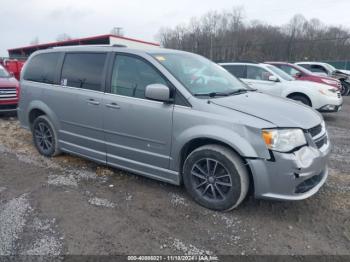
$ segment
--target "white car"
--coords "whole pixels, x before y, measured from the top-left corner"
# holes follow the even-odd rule
[[[273,95],[292,99],[303,103],[321,112],[336,112],[340,110],[343,102],[340,92],[330,86],[318,83],[306,81],[299,81],[290,76],[278,68],[272,65],[255,63],[221,63],[220,65],[251,87],[259,91]]]
[[[324,76],[332,76],[333,74],[336,70],[336,68],[331,65],[327,63],[319,62],[297,62],[296,65],[301,66],[309,70],[315,74],[315,75]]]

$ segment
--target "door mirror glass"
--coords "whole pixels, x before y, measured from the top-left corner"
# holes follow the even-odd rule
[[[145,91],[145,97],[152,100],[167,102],[171,102],[170,95],[170,88],[162,84],[149,84],[151,85],[147,85]]]
[[[302,73],[300,72],[296,72],[294,75],[295,78],[299,78],[302,77]]]
[[[276,76],[272,75],[271,74],[268,78],[269,81],[274,82],[278,82],[279,80]]]

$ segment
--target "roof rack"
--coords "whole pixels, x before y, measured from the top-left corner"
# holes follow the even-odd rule
[[[96,44],[98,45],[73,45],[69,46],[69,45],[64,46],[60,46],[50,47],[47,49],[53,49],[68,48],[66,47],[73,48],[90,47],[118,47],[127,48],[127,46],[125,45],[118,44],[114,44],[110,45],[106,44],[105,45],[101,44],[100,45]]]

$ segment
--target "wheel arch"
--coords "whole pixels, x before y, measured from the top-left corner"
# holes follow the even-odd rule
[[[305,97],[310,103],[311,107],[313,106],[313,102],[309,95],[302,92],[293,92],[289,94],[286,97],[290,99],[294,96],[296,96],[296,95]]]
[[[28,109],[27,119],[29,126],[30,129],[32,129],[32,125],[34,121],[38,116],[42,115],[46,115],[50,120],[54,126],[56,130],[57,130],[59,126],[59,122],[57,117],[55,113],[44,103],[41,101],[32,101],[29,106]]]
[[[219,145],[220,145],[234,152],[242,161],[247,169],[249,177],[249,187],[248,194],[250,194],[254,192],[254,177],[253,179],[252,171],[247,160],[246,159],[236,148],[229,144],[221,140],[215,138],[207,137],[198,137],[192,139],[185,144],[182,148],[180,152],[179,158],[180,158],[179,164],[179,168],[180,180],[182,184],[183,178],[183,166],[185,161],[189,154],[198,148],[203,146],[212,144]]]

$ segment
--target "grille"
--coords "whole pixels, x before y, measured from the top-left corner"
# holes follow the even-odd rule
[[[312,135],[310,136],[314,137],[318,135],[322,132],[322,125],[317,125],[319,126],[316,126],[308,130],[308,132]]]
[[[17,97],[16,92],[16,88],[1,88],[0,91],[0,100],[2,100],[13,99]]]
[[[17,105],[1,105],[0,103],[0,110],[15,110],[17,107]]]
[[[327,133],[323,125],[321,124],[307,130],[308,132],[312,137],[316,147],[319,149],[320,149],[325,145],[328,143],[328,138]]]
[[[338,92],[337,93],[338,98],[341,98],[341,94],[342,93]]]
[[[320,173],[322,174],[316,175],[306,180],[300,184],[296,187],[295,193],[304,193],[310,190],[316,186],[322,179],[324,175],[324,173]]]
[[[320,149],[323,145],[327,144],[328,140],[327,136],[324,136],[324,137],[317,141],[315,141],[315,143],[317,147],[318,148]]]

